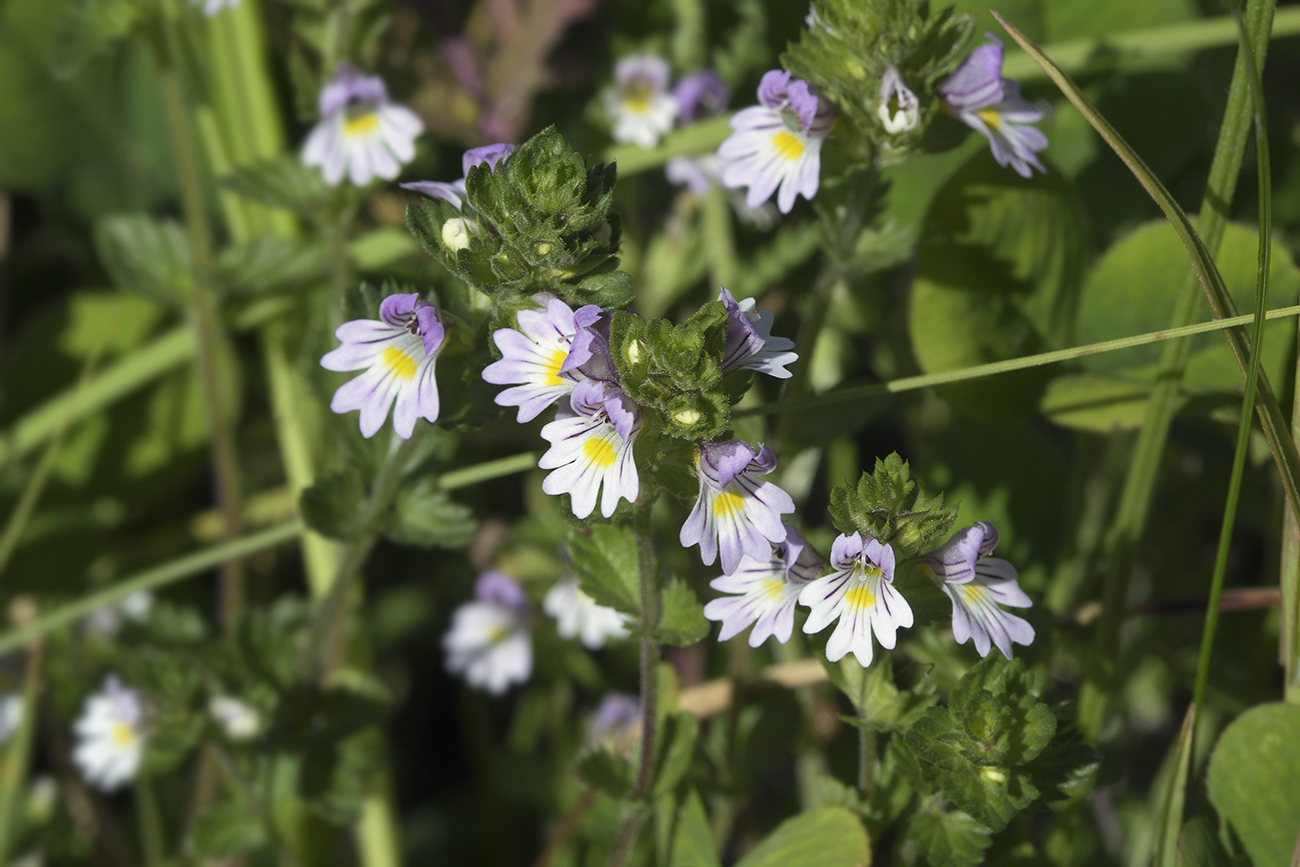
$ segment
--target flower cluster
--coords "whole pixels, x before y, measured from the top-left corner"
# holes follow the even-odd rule
[[[408,109],[390,102],[383,81],[375,76],[367,76],[343,62],[319,95],[318,108],[321,118],[309,135],[303,147],[302,158],[306,165],[320,168],[325,181],[332,186],[340,184],[345,176],[356,186],[363,186],[378,178],[389,180],[397,178],[403,164],[411,161],[415,156],[414,139],[424,129],[421,120]]]

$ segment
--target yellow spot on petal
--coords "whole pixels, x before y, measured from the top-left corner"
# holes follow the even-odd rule
[[[563,385],[564,381],[560,375],[561,368],[567,357],[567,353],[561,349],[557,349],[552,352],[549,361],[544,364],[545,376],[542,383],[549,386]]]
[[[846,593],[844,598],[848,607],[853,610],[859,610],[869,608],[873,606],[876,598],[870,589],[864,584],[860,584],[852,588]]]
[[[135,734],[132,728],[128,724],[119,722],[114,724],[111,730],[111,739],[116,747],[122,748],[126,748],[132,745],[135,740]]]
[[[345,121],[343,131],[346,136],[353,137],[359,137],[368,135],[376,131],[379,126],[378,114],[373,112],[359,114]]]
[[[981,585],[972,582],[961,586],[961,591],[967,604],[977,604],[984,600],[987,590]]]
[[[800,158],[804,150],[804,143],[796,136],[788,132],[782,132],[773,137],[772,142],[778,153],[783,159],[793,162]]]
[[[390,347],[384,350],[382,357],[382,362],[395,377],[404,380],[413,379],[416,374],[418,365],[413,357],[406,351],[397,347]]]
[[[713,508],[716,515],[720,518],[727,518],[738,512],[742,511],[744,507],[744,497],[736,493],[724,490],[715,494],[713,500]]]
[[[508,631],[499,624],[495,624],[488,628],[488,643],[492,645],[496,645],[502,642],[508,635]]]
[[[1002,126],[1003,122],[1000,113],[994,108],[991,107],[980,110],[977,115],[992,131],[996,131]]]
[[[761,588],[764,599],[774,600],[781,595],[786,586],[785,582],[777,579],[764,579]]]
[[[592,437],[583,444],[583,452],[589,460],[599,468],[603,470],[613,465],[616,459],[616,454],[613,446],[607,439]]]
[[[631,86],[623,93],[623,109],[630,113],[641,115],[647,114],[652,109],[652,93],[649,88],[642,86]]]

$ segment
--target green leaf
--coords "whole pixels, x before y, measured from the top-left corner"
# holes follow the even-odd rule
[[[321,477],[310,487],[304,490],[300,498],[299,509],[304,521],[317,532],[332,538],[348,541],[357,539],[364,531],[363,520],[366,496],[360,477],[354,472],[342,471]]]
[[[1191,762],[1193,734],[1196,720],[1195,703],[1187,708],[1179,736],[1174,746],[1173,761],[1173,771],[1167,782],[1156,827],[1155,850],[1152,861],[1153,867],[1176,867],[1187,788],[1187,781]]]
[[[1179,838],[1175,863],[1176,867],[1233,867],[1233,860],[1220,842],[1213,821],[1205,817],[1197,817],[1186,823],[1183,827]]]
[[[959,810],[945,812],[935,804],[931,808],[918,810],[908,822],[906,840],[913,846],[921,862],[932,867],[971,867],[983,863],[983,853],[991,845],[991,831],[971,816]]]
[[[329,191],[319,171],[306,166],[295,154],[285,154],[278,157],[251,165],[239,167],[221,179],[222,184],[239,195],[259,203],[291,210],[308,219],[319,219],[326,209],[329,199]]]
[[[692,786],[677,809],[672,842],[672,853],[669,861],[670,867],[722,867],[715,849],[712,831],[702,802],[696,790]]]
[[[636,617],[640,615],[636,537],[630,528],[617,525],[594,525],[586,529],[573,529],[569,535],[568,549],[582,590],[597,603]]]
[[[832,490],[830,510],[836,527],[845,534],[857,532],[892,545],[899,560],[915,557],[937,548],[951,528],[957,512],[956,507],[944,505],[942,494],[928,496],[911,477],[910,465],[892,452],[884,461],[878,458],[873,472],[863,474],[855,488],[837,486]]]
[[[265,824],[256,816],[250,814],[238,803],[231,801],[222,801],[210,807],[196,821],[187,841],[186,849],[191,857],[200,860],[233,858],[260,848],[268,843]]]
[[[870,867],[871,853],[868,837],[860,822],[852,812],[842,807],[822,807],[805,811],[785,821],[737,863],[736,867]]]
[[[672,792],[682,780],[690,766],[699,732],[699,721],[693,714],[683,713],[667,717],[661,728],[660,753],[656,767],[652,795],[657,798]]]
[[[244,292],[261,292],[313,283],[321,280],[327,275],[329,266],[328,252],[323,245],[303,239],[272,235],[263,235],[231,246],[221,251],[216,262],[216,278],[221,287]]]
[[[640,629],[633,629],[632,633],[636,638],[647,634],[662,643],[678,646],[687,646],[702,640],[709,632],[709,623],[703,615],[703,608],[695,594],[685,582],[679,579],[671,579],[662,590],[659,622],[656,628],[647,633]]]
[[[471,509],[452,500],[449,494],[439,489],[437,480],[429,475],[402,486],[395,498],[392,519],[384,524],[384,534],[394,542],[425,547],[457,548],[468,544],[478,526]]]
[[[73,0],[64,6],[63,13],[51,50],[50,65],[56,76],[70,77],[79,71],[87,62],[107,52],[130,35],[145,17],[147,6],[144,0]]]
[[[182,226],[173,220],[159,220],[143,215],[121,215],[102,219],[96,227],[95,239],[98,255],[105,269],[116,284],[123,289],[161,302],[175,304],[183,301],[193,282],[193,265],[187,236]]]
[[[1239,716],[1221,735],[1211,756],[1207,776],[1208,793],[1212,803],[1240,840],[1254,865],[1289,865],[1300,831],[1300,740],[1295,736],[1300,730],[1300,706],[1276,703],[1256,706]]]
[[[579,758],[577,764],[578,775],[586,785],[619,800],[630,798],[634,789],[634,770],[628,759],[603,748],[596,748],[583,753]]]

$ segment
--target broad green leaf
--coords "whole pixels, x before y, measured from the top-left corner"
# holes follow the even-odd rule
[[[395,542],[426,547],[458,548],[468,543],[477,527],[471,508],[453,501],[446,492],[438,489],[437,480],[429,475],[402,486],[395,498],[392,519],[384,524],[384,534]]]
[[[907,839],[915,848],[921,862],[932,867],[971,867],[983,863],[983,853],[991,843],[991,831],[973,817],[959,810],[943,811],[939,805],[932,804],[929,808],[919,809],[909,820],[906,833]]]
[[[305,523],[318,532],[329,537],[346,541],[357,539],[364,531],[363,521],[366,493],[360,478],[355,472],[337,472],[320,478],[302,493],[299,504],[299,509]]]
[[[1214,821],[1205,817],[1197,817],[1184,825],[1180,834],[1177,847],[1176,867],[1233,867],[1233,861],[1219,840]]]
[[[1027,180],[997,164],[987,152],[979,152],[945,183],[932,202],[921,229],[909,327],[917,362],[926,374],[1034,354],[1067,345],[1088,241],[1082,211],[1069,185],[1056,173]],[[1048,373],[1033,369],[945,387],[940,392],[967,416],[997,418],[1027,413],[1034,408]]]
[[[161,302],[175,304],[183,301],[193,284],[193,265],[187,236],[183,227],[173,220],[157,220],[145,215],[123,215],[106,218],[97,225],[95,234],[96,246],[102,264],[117,285],[123,289]]]
[[[1108,433],[1139,428],[1145,420],[1150,389],[1148,385],[1106,374],[1080,373],[1065,373],[1050,379],[1041,397],[1039,406],[1042,413],[1053,422],[1066,427],[1099,433]]]
[[[616,525],[594,525],[584,530],[575,528],[570,534],[568,548],[581,589],[596,602],[633,616],[639,616],[640,610],[636,545],[636,536],[629,528]]]
[[[715,849],[712,831],[702,801],[694,788],[690,788],[677,810],[673,834],[672,853],[669,863],[671,867],[722,867]]]
[[[1240,840],[1255,867],[1285,867],[1290,864],[1300,832],[1300,715],[1300,705],[1265,704],[1249,709],[1235,720],[1221,735],[1211,755],[1207,778],[1209,799]]]
[[[1148,28],[1185,21],[1198,17],[1199,11],[1193,0],[1146,0],[1136,3],[1126,0],[1048,0],[1041,4],[1046,33],[1044,38],[1054,42],[1091,37],[1102,37],[1111,33]]]
[[[870,845],[866,832],[857,817],[847,809],[840,807],[823,807],[805,811],[785,821],[737,863],[736,867],[869,867],[872,859]]]
[[[678,579],[672,579],[664,588],[661,594],[661,607],[658,625],[649,632],[650,636],[663,643],[678,646],[688,646],[701,640],[708,634],[709,624],[703,614],[703,608],[695,594],[686,583]],[[643,630],[633,629],[633,635],[641,635]]]

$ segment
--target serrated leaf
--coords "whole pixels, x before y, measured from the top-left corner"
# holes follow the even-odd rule
[[[295,154],[286,154],[252,165],[239,167],[221,179],[222,185],[241,196],[266,205],[288,209],[310,219],[317,219],[324,212],[329,199],[329,190],[319,171],[306,166]]]
[[[968,814],[960,811],[944,811],[936,809],[921,809],[909,819],[906,835],[907,842],[914,848],[921,862],[932,867],[971,867],[983,863],[983,853],[991,843],[991,831]]]
[[[636,536],[629,528],[615,525],[594,525],[584,530],[573,529],[569,537],[568,549],[582,590],[597,603],[636,617],[640,612],[637,570]]]
[[[365,529],[363,522],[366,494],[360,478],[356,473],[344,471],[321,477],[310,487],[304,490],[299,500],[299,510],[306,524],[321,534],[337,539],[348,541],[358,539]]]
[[[853,813],[841,807],[822,807],[805,811],[785,821],[737,863],[735,867],[870,867],[871,851],[866,831]]]
[[[676,811],[672,843],[672,853],[669,861],[670,867],[722,867],[715,849],[712,831],[700,797],[694,788],[690,788]]]
[[[384,523],[383,533],[394,542],[427,547],[458,548],[468,543],[478,526],[470,508],[452,500],[448,493],[439,489],[436,479],[427,476],[401,487],[394,501],[392,517]]]
[[[210,807],[196,821],[187,841],[186,848],[191,857],[200,860],[233,858],[260,848],[268,843],[265,824],[259,817],[249,814],[240,804],[230,801],[222,801]]]
[[[578,774],[585,784],[616,799],[625,799],[630,797],[634,789],[633,776],[634,772],[628,760],[605,749],[593,749],[579,756],[577,767]]]
[[[88,62],[104,54],[131,35],[144,18],[147,7],[144,0],[74,0],[65,5],[51,49],[50,66],[56,77],[72,77]]]
[[[99,259],[113,281],[124,290],[172,305],[182,302],[193,285],[193,265],[187,235],[180,224],[171,220],[159,220],[143,215],[120,215],[103,219],[96,225],[95,240]]]
[[[668,717],[661,733],[661,749],[656,768],[652,796],[657,798],[671,793],[681,781],[689,769],[699,731],[699,721],[693,714],[683,713]]]
[[[651,637],[662,643],[678,646],[688,646],[701,640],[708,634],[709,624],[703,613],[703,607],[693,591],[681,579],[673,579],[662,589],[660,601],[660,618],[657,626],[652,630],[632,629],[633,637]]]
[[[878,458],[873,472],[863,474],[856,487],[838,486],[832,489],[830,509],[834,524],[842,532],[848,534],[858,532],[891,545],[899,559],[907,559],[932,551],[945,538],[957,516],[957,507],[945,505],[943,494],[929,495],[911,478],[909,465],[895,452],[882,460]]]
[[[321,279],[328,273],[329,261],[328,252],[321,244],[303,239],[271,235],[263,235],[231,246],[223,250],[217,258],[216,279],[223,288],[244,292],[261,292],[311,283]]]

